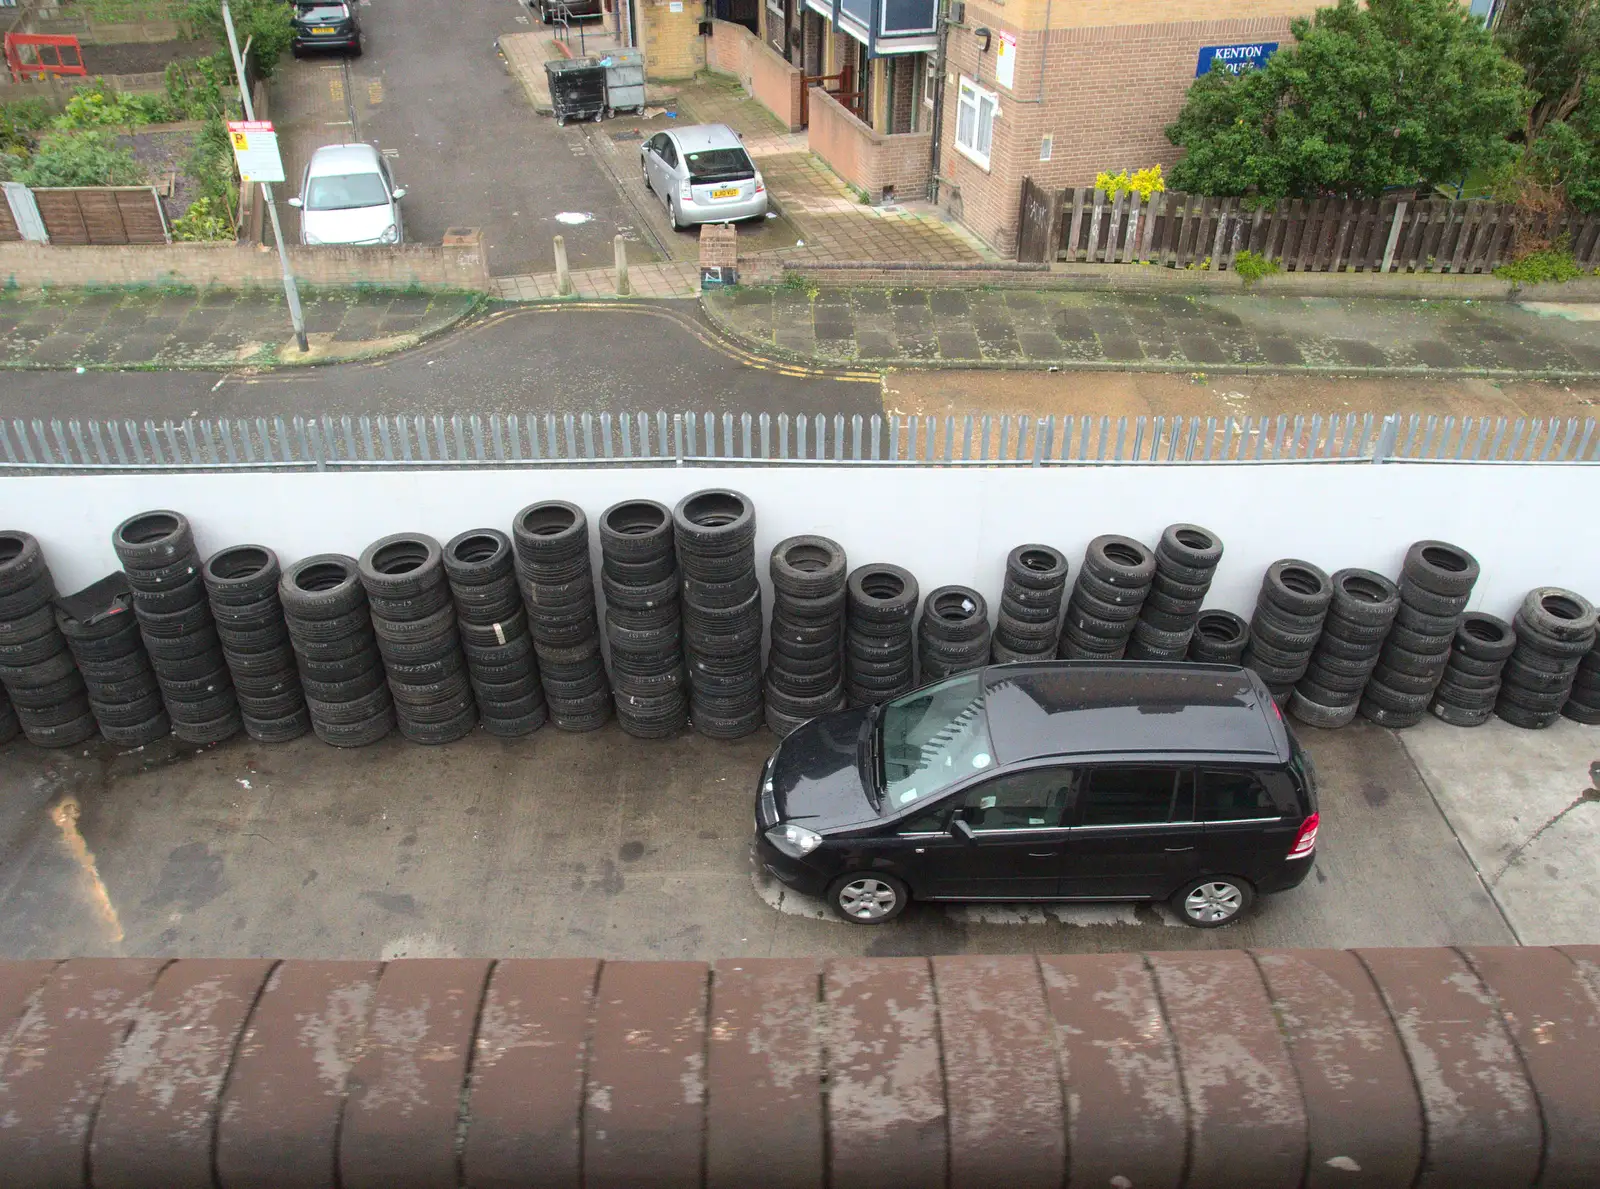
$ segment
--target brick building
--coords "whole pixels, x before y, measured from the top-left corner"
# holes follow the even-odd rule
[[[1315,11],[1317,0],[967,0],[962,21],[948,30],[938,167],[938,200],[996,250],[1009,256],[1015,252],[1022,178],[1030,176],[1047,189],[1092,184],[1098,172],[1174,164],[1179,151],[1167,141],[1163,129],[1177,117],[1203,57],[1229,67],[1246,67],[1289,38],[1289,20]]]

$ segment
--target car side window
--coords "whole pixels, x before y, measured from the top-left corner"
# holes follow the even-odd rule
[[[1205,770],[1201,772],[1199,815],[1201,821],[1227,821],[1279,817],[1281,812],[1262,780],[1251,770]]]
[[[1066,768],[1041,768],[1001,775],[971,788],[962,799],[960,813],[976,833],[1017,829],[1049,829],[1063,827],[1075,791],[1076,771]]]
[[[669,167],[676,168],[678,161],[678,156],[674,145],[670,140],[664,138],[663,141],[661,151],[662,158]]]
[[[1080,824],[1086,826],[1135,825],[1165,823],[1172,819],[1178,784],[1178,770],[1171,767],[1147,766],[1107,766],[1088,768]]]
[[[667,142],[664,134],[657,134],[650,139],[648,146],[656,155],[661,155]]]

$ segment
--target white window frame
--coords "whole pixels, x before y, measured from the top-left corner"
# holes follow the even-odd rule
[[[991,164],[994,126],[999,117],[999,95],[963,75],[959,79],[956,116],[953,139],[956,150],[987,171]],[[962,115],[970,110],[972,134],[970,142],[962,140]],[[988,109],[987,141],[980,143],[985,108]]]

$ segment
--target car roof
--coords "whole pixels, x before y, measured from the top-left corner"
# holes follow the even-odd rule
[[[308,175],[313,176],[322,176],[355,172],[378,172],[379,154],[373,146],[363,143],[322,146],[315,151],[308,167]]]
[[[726,124],[701,124],[671,130],[671,135],[683,152],[695,152],[712,149],[743,148],[743,144],[736,133]]]
[[[998,760],[1005,764],[1048,757],[1159,756],[1286,762],[1290,757],[1287,731],[1269,693],[1256,674],[1237,666],[1187,663],[1051,661],[990,666],[983,670],[985,705],[992,745]]]

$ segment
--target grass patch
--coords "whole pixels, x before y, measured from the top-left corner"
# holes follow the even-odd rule
[[[1517,259],[1494,268],[1494,276],[1520,284],[1563,283],[1577,279],[1585,274],[1569,250],[1561,245],[1528,252]]]

